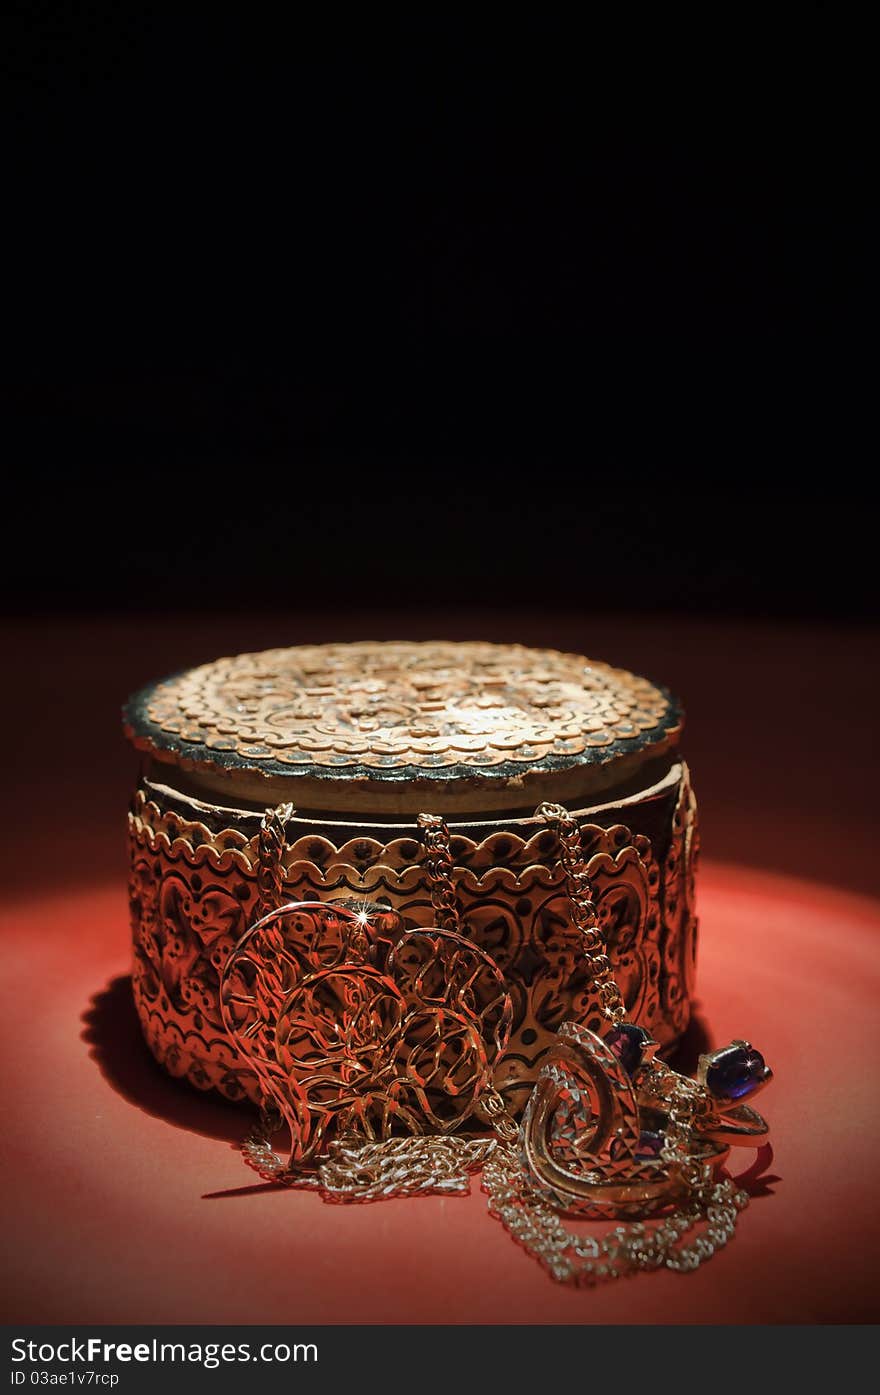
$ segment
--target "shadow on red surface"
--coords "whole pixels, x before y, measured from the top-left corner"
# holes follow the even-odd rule
[[[726,1175],[731,1176],[733,1181],[753,1200],[774,1194],[774,1185],[783,1181],[779,1175],[769,1173],[768,1169],[774,1160],[774,1154],[772,1144],[768,1142],[756,1150],[754,1158],[748,1167],[738,1174],[728,1171]]]
[[[226,1142],[237,1147],[247,1128],[250,1119],[245,1109],[223,1099],[218,1094],[204,1094],[164,1073],[150,1052],[144,1040],[134,1005],[130,975],[118,975],[95,993],[82,1017],[84,1028],[82,1038],[90,1047],[89,1056],[97,1065],[106,1081],[117,1094],[144,1112],[182,1129]]]

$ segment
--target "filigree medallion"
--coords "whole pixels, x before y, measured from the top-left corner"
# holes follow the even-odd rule
[[[293,903],[268,914],[247,932],[226,963],[218,990],[227,1034],[255,1073],[264,1099],[273,1102],[291,1130],[291,1159],[303,1164],[321,1152],[331,1131],[355,1129],[369,1139],[385,1139],[396,1133],[445,1133],[459,1128],[474,1112],[508,1043],[512,1012],[502,976],[486,954],[459,934],[434,928],[409,930],[395,913],[364,904]]]

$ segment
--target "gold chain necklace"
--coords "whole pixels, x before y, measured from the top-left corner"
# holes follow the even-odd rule
[[[573,922],[580,934],[585,963],[606,1029],[601,1036],[571,1021],[563,1024],[518,1125],[493,1082],[494,1068],[506,1049],[513,1010],[498,966],[465,935],[454,886],[448,827],[437,815],[419,815],[435,923],[409,930],[395,912],[365,903],[280,903],[288,805],[265,812],[259,844],[260,916],[230,956],[222,975],[220,999],[225,1025],[245,1064],[256,1073],[265,1098],[258,1125],[241,1146],[246,1161],[266,1180],[319,1190],[326,1201],[361,1202],[406,1195],[468,1193],[472,1174],[481,1171],[490,1211],[556,1281],[589,1284],[662,1267],[682,1271],[697,1268],[730,1239],[748,1196],[718,1172],[733,1144],[762,1142],[768,1130],[763,1118],[744,1101],[772,1079],[762,1057],[744,1040],[702,1056],[696,1082],[654,1058],[658,1045],[627,1014],[601,932],[576,820],[560,805],[542,804],[536,813],[555,831]],[[625,1220],[599,1239],[568,1230],[564,1217]],[[270,1142],[285,1123],[291,1132],[290,1158],[281,1158]]]

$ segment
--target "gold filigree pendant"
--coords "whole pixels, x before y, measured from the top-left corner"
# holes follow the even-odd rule
[[[219,994],[225,1024],[238,1049],[257,1074],[267,1107],[289,1126],[291,1141],[288,1169],[310,1166],[337,1139],[350,1149],[352,1136],[367,1144],[400,1136],[447,1135],[481,1115],[496,1065],[507,1046],[513,1010],[501,973],[489,956],[460,934],[436,927],[407,930],[399,916],[381,906],[343,903],[290,903],[261,918],[246,934],[226,963]]]

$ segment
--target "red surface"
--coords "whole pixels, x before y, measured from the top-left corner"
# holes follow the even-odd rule
[[[475,1184],[470,1199],[423,1198],[359,1207],[329,1207],[315,1197],[256,1185],[234,1149],[249,1116],[168,1081],[147,1057],[130,1004],[125,900],[122,884],[20,903],[4,926],[6,1065],[16,1100],[11,1132],[6,1128],[6,1252],[15,1256],[4,1303],[6,1320],[89,1322],[168,1321],[219,1322],[795,1322],[876,1319],[880,1233],[874,1189],[880,1145],[875,1030],[880,982],[880,905],[790,880],[708,865],[702,876],[701,1016],[715,1042],[746,1032],[765,1052],[778,1077],[762,1098],[773,1127],[773,1156],[750,1184],[755,1194],[732,1245],[696,1276],[655,1275],[606,1290],[571,1292],[554,1285],[486,1213],[486,1199]],[[820,1017],[833,1023],[833,1041],[818,1031]],[[741,1152],[735,1170],[746,1169],[756,1155]]]
[[[3,1231],[7,1256],[2,1313],[6,1321],[111,1322],[751,1322],[860,1321],[880,1318],[880,1218],[877,1195],[880,1119],[876,1033],[880,980],[880,902],[876,901],[875,705],[869,698],[880,656],[876,633],[663,621],[536,616],[424,618],[420,627],[388,616],[138,623],[136,634],[122,622],[8,627],[1,639],[9,670],[22,681],[4,686],[4,894],[2,902]],[[753,1198],[732,1245],[695,1276],[654,1275],[602,1290],[573,1292],[555,1286],[490,1217],[476,1183],[469,1199],[422,1199],[343,1209],[253,1181],[235,1149],[248,1115],[167,1080],[145,1051],[131,1005],[122,817],[135,765],[118,734],[118,703],[127,692],[160,673],[250,646],[377,634],[485,636],[583,650],[650,674],[687,695],[690,712],[686,748],[694,772],[702,816],[700,1019],[714,1043],[745,1034],[764,1050],[778,1077],[760,1101],[772,1123],[774,1155],[750,1170]],[[755,1159],[746,1152],[733,1155],[738,1169]]]

